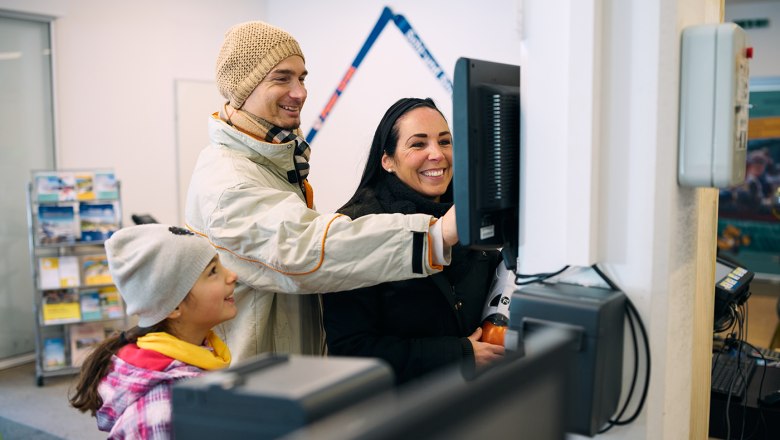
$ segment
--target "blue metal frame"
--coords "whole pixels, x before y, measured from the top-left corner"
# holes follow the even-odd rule
[[[399,14],[394,14],[390,8],[385,6],[380,16],[355,58],[311,128],[306,137],[306,141],[310,144],[321,128],[339,98],[343,93],[352,77],[388,22],[392,20],[426,65],[437,78],[450,95],[453,88],[451,81],[404,16]]]

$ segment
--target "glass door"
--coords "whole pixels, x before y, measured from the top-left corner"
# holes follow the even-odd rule
[[[5,14],[0,10],[0,212],[2,216],[0,223],[0,321],[0,367],[13,365],[14,361],[31,355],[35,348],[35,322],[33,314],[33,297],[34,293],[28,237],[26,190],[33,169],[55,169],[50,19]]]

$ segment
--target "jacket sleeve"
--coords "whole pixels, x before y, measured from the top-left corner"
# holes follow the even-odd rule
[[[171,438],[172,428],[172,393],[171,388],[173,383],[167,382],[162,382],[148,390],[146,394],[127,407],[119,417],[107,436],[112,439],[134,439],[165,440]]]
[[[323,294],[324,314],[324,323],[329,353],[333,355],[350,356],[375,357],[381,358],[390,364],[396,376],[396,383],[402,383],[439,368],[465,361],[473,363],[473,354],[469,357],[464,348],[462,338],[455,336],[417,337],[404,337],[385,335],[382,328],[382,290],[388,285],[380,285],[346,292]]]
[[[338,214],[320,214],[306,207],[297,194],[287,191],[245,183],[223,190],[213,211],[206,217],[206,231],[197,231],[205,236],[225,254],[229,254],[229,267],[237,272],[242,282],[259,289],[288,293],[316,293],[349,290],[388,281],[421,277],[440,271],[441,267],[433,264],[428,230],[434,220],[431,216],[419,214],[411,215],[390,214],[370,215],[354,220]]]

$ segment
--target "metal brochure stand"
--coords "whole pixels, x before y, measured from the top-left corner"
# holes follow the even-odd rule
[[[69,170],[33,171],[27,188],[28,236],[34,289],[36,384],[42,386],[46,377],[74,374],[80,370],[80,364],[94,346],[115,330],[123,330],[129,325],[124,305],[110,277],[103,244],[110,235],[121,227],[122,218],[119,183],[111,170]]]

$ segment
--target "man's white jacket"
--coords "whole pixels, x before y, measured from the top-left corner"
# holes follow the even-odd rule
[[[393,214],[371,215],[354,220],[338,214],[321,214],[307,207],[304,194],[298,182],[288,182],[288,172],[294,171],[294,141],[286,144],[273,144],[260,141],[234,128],[213,115],[209,122],[210,145],[200,152],[190,183],[185,210],[187,227],[208,239],[217,249],[224,265],[239,275],[235,295],[238,315],[232,320],[218,326],[215,330],[227,343],[235,362],[265,352],[309,354],[324,354],[325,341],[321,318],[321,302],[318,293],[345,291],[385,282],[426,276],[442,268],[432,263],[429,227],[435,219],[423,214],[407,215]]]

